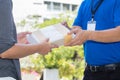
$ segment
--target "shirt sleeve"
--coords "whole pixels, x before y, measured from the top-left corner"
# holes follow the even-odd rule
[[[115,8],[114,13],[114,25],[115,27],[120,26],[120,0],[116,0]]]
[[[82,16],[83,8],[85,1],[83,1],[80,6],[78,10],[77,16],[76,17],[73,23],[73,26],[82,26]]]

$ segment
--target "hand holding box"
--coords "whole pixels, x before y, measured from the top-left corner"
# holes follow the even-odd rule
[[[49,40],[51,44],[55,44],[59,46],[63,45],[64,44],[64,40],[65,34],[66,36],[69,31],[70,33],[70,30],[68,28],[61,24],[54,24],[56,25],[52,25],[38,30],[33,32],[32,34],[28,35],[27,36],[28,41],[33,44],[35,43],[39,43],[43,41],[48,38],[49,38]]]

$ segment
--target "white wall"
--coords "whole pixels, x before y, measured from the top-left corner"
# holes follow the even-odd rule
[[[37,14],[45,16],[46,13],[47,15],[46,11],[46,7],[48,6],[42,5],[43,6],[37,5],[32,4],[35,2],[38,2],[43,3],[43,0],[18,0],[13,0],[13,11],[15,22],[18,22],[26,17],[26,16],[34,14]],[[44,0],[45,1],[51,1],[63,3],[69,3],[76,4],[80,4],[82,0]]]
[[[29,15],[36,14],[44,14],[44,11],[43,11],[45,7],[44,6],[36,5],[32,4],[36,1],[38,0],[36,0],[13,0],[13,12],[15,21],[18,21],[24,18]],[[41,0],[39,0],[39,1],[43,1]]]

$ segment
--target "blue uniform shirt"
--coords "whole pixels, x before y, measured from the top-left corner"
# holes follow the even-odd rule
[[[86,41],[84,44],[84,53],[86,62],[90,65],[102,65],[114,63],[120,62],[120,42],[109,43],[105,43],[92,41]],[[95,14],[95,17],[94,18],[96,22],[96,30],[105,30],[109,29],[114,28],[120,25],[120,0],[104,0],[103,2],[98,9]],[[73,24],[73,26],[81,26],[83,30],[86,30],[87,28],[87,22],[91,20],[91,15],[92,17],[91,10],[91,1],[93,0],[84,0],[81,5],[78,11],[78,14]],[[99,0],[94,0],[94,6],[96,6],[96,4],[97,4]]]

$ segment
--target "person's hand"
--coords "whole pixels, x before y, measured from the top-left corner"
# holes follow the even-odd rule
[[[20,32],[22,33],[18,33],[17,36],[18,43],[28,44],[28,42],[26,36],[27,35],[32,33],[30,32]]]
[[[40,47],[41,45],[39,52],[37,52],[43,55],[47,54],[47,53],[52,51],[52,48],[57,48],[59,46],[52,44],[49,43],[49,39],[45,40],[44,42],[40,43]]]
[[[73,27],[69,33],[67,34],[76,34],[83,29],[80,28],[82,27],[77,26],[73,26]]]
[[[88,40],[89,36],[91,32],[92,31],[89,31],[83,30],[77,27],[76,27],[74,28],[73,28],[69,34],[73,34],[74,32],[75,36],[70,42],[69,42],[64,46],[70,46],[81,45]]]

